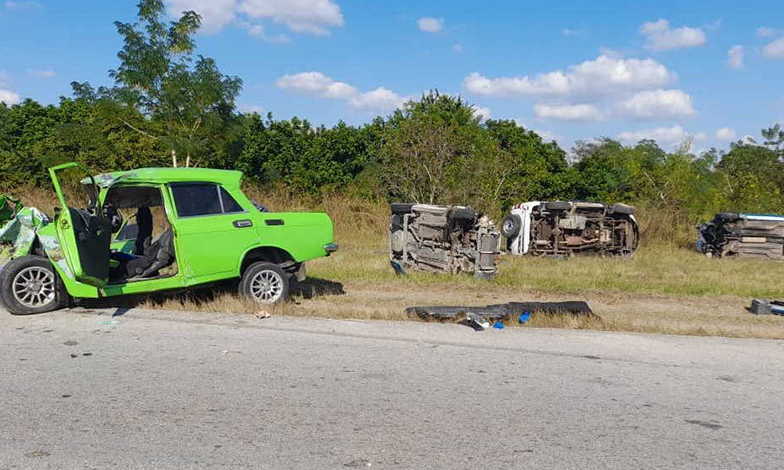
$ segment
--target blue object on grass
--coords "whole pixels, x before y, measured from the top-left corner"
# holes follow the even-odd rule
[[[518,319],[518,323],[523,324],[530,320],[531,314],[530,312],[524,312],[519,315]]]

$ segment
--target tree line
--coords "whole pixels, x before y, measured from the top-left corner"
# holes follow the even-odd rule
[[[141,0],[135,23],[115,23],[125,45],[118,54],[119,66],[108,74],[115,84],[99,88],[85,82],[72,82],[73,96],[61,97],[58,104],[44,105],[30,99],[12,106],[0,105],[0,191],[10,191],[29,184],[48,185],[47,167],[67,161],[77,161],[95,172],[145,167],[181,165],[242,170],[250,181],[273,189],[315,197],[334,192],[371,199],[470,204],[495,214],[525,200],[570,199],[625,202],[676,213],[685,220],[703,219],[718,211],[784,212],[784,132],[778,124],[762,131],[759,141],[738,141],[725,151],[711,149],[696,156],[687,145],[668,153],[650,139],[628,146],[609,138],[577,143],[569,154],[557,144],[510,120],[481,120],[474,107],[461,98],[434,91],[364,125],[355,126],[340,122],[333,127],[315,126],[303,119],[275,120],[272,114],[239,113],[235,101],[242,88],[242,79],[222,74],[215,60],[196,54],[194,35],[202,21],[195,12],[185,12],[177,21],[167,21],[162,0]]]

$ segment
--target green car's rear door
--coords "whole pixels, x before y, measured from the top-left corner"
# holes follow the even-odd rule
[[[218,184],[193,182],[194,183],[173,183],[169,185],[176,212],[175,227],[178,262],[190,284],[232,277],[238,275],[239,264],[245,252],[258,244],[258,236],[253,221],[252,209],[241,207],[227,189]]]
[[[99,288],[107,283],[109,275],[109,262],[112,231],[110,221],[97,212],[97,192],[94,185],[83,185],[79,182],[88,174],[75,163],[69,163],[48,169],[61,207],[55,213],[56,229],[62,252],[73,275],[76,280]]]

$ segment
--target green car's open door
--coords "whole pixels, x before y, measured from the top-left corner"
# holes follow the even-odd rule
[[[84,185],[79,182],[86,176],[91,180],[88,174],[76,163],[70,163],[50,168],[49,172],[61,207],[56,209],[54,222],[63,253],[67,263],[77,281],[98,287],[102,287],[107,283],[109,276],[110,245],[112,234],[111,222],[100,213],[97,188],[95,184]]]

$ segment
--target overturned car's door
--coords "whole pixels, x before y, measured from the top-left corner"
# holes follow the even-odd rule
[[[111,222],[97,210],[97,189],[94,183],[82,186],[79,181],[88,174],[75,163],[69,163],[48,169],[61,207],[55,211],[56,229],[62,252],[74,278],[78,281],[101,288],[107,283],[109,274],[110,247],[112,232]],[[87,190],[87,198],[76,198],[73,193]]]

